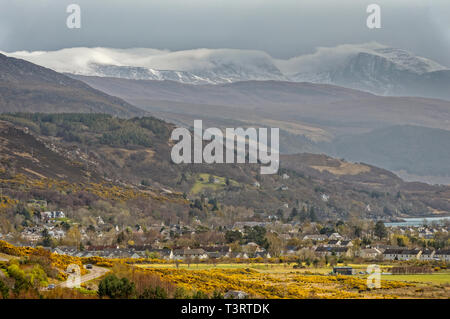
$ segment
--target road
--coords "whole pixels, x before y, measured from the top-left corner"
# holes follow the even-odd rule
[[[93,267],[89,272],[89,273],[80,277],[80,281],[77,283],[81,284],[100,277],[110,271],[110,270],[105,268],[94,266]],[[57,287],[66,288],[73,288],[73,283],[69,281],[65,281],[55,286]]]
[[[8,261],[9,260],[15,257],[13,256],[11,256],[6,254],[0,253],[0,262]]]
[[[80,277],[80,281],[78,283],[80,284],[93,280],[102,276],[111,270],[104,268],[96,266],[92,266],[92,269],[89,270],[89,273]],[[64,282],[58,284],[54,287],[70,288],[74,288],[72,282],[68,281],[64,281]],[[9,260],[9,258],[5,258],[4,256],[0,256],[0,262]],[[4,275],[2,271],[0,271],[0,277],[4,277]]]

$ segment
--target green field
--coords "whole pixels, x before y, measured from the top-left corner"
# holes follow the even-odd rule
[[[209,179],[211,175],[206,173],[203,173],[198,175],[194,184],[192,188],[191,189],[191,193],[193,194],[197,194],[201,192],[205,189],[209,189],[212,191],[216,191],[225,187],[226,185],[226,179],[227,178],[214,175],[211,176],[218,181],[215,183],[211,183],[210,184]],[[239,183],[235,181],[230,179],[230,185],[235,186],[239,186]]]
[[[404,281],[408,282],[421,283],[444,284],[450,284],[450,272],[439,272],[441,273],[423,274],[418,274],[396,275],[382,275],[382,280]]]

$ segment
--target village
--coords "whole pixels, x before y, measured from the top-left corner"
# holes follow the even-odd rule
[[[323,259],[337,262],[358,260],[383,261],[450,261],[450,248],[443,246],[433,247],[429,244],[440,238],[448,238],[448,225],[433,224],[416,226],[386,227],[379,221],[373,229],[359,230],[349,235],[342,221],[340,226],[346,234],[341,234],[328,226],[311,223],[305,226],[298,223],[283,223],[275,218],[265,222],[249,221],[242,221],[216,229],[212,226],[199,224],[194,226],[181,224],[155,224],[145,228],[138,225],[134,227],[113,226],[107,225],[100,216],[96,217],[96,226],[81,227],[70,222],[63,211],[45,211],[34,216],[34,224],[23,229],[19,236],[11,234],[0,235],[0,239],[10,241],[22,246],[42,246],[54,253],[79,257],[130,258],[136,259],[149,258],[171,261],[191,261],[215,262],[219,260],[239,259],[243,260],[257,258],[264,260],[280,257],[297,257],[312,263]],[[208,233],[211,237],[199,240],[204,233]],[[186,239],[184,246],[181,239]]]

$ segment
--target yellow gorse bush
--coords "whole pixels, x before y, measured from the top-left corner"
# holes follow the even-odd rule
[[[164,196],[154,194],[136,189],[131,187],[119,186],[109,183],[96,183],[92,182],[88,183],[70,183],[66,181],[52,179],[48,178],[34,179],[22,174],[16,174],[13,178],[7,179],[0,179],[0,184],[5,185],[11,188],[24,190],[33,189],[40,189],[45,190],[52,189],[64,193],[74,193],[84,191],[95,195],[103,199],[126,201],[141,198],[149,198],[162,201],[168,200],[170,199]],[[172,198],[170,200],[172,201],[187,202],[184,199]],[[10,199],[12,206],[13,200],[16,205],[17,201]]]
[[[7,196],[3,196],[1,197],[0,198],[0,211],[6,209],[11,208],[17,205],[18,203],[18,201]]]
[[[145,271],[158,275],[163,279],[189,290],[195,290],[210,294],[215,291],[225,292],[231,290],[238,290],[247,292],[250,296],[260,298],[288,298],[292,299],[313,298],[336,298],[340,299],[355,298],[365,298],[372,292],[368,290],[365,279],[348,276],[310,275],[300,275],[294,272],[285,274],[281,276],[262,273],[252,269],[222,269],[196,270],[153,268],[149,268]],[[399,282],[383,282],[381,291],[388,289],[398,288],[410,286],[410,284]],[[394,298],[394,295],[372,294],[370,298]]]
[[[28,247],[17,247],[10,244],[4,241],[0,241],[0,252],[10,255],[14,256],[23,257],[33,255],[47,256],[50,258],[52,266],[60,270],[60,276],[63,280],[68,276],[64,272],[70,264],[75,264],[79,266],[82,274],[86,274],[87,272],[83,267],[83,263],[81,258],[65,255],[61,255],[53,253],[47,252],[44,248],[40,247],[36,248]]]

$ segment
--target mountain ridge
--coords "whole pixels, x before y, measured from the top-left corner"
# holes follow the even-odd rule
[[[328,84],[301,83],[274,81],[250,81],[219,84],[193,85],[171,81],[137,80],[69,75],[88,83],[92,86],[109,94],[117,96],[154,114],[169,121],[189,128],[195,119],[203,119],[206,125],[214,127],[280,127],[280,152],[287,154],[302,152],[324,153],[357,161],[362,160],[381,167],[397,171],[404,170],[408,173],[417,175],[417,180],[421,180],[419,176],[430,176],[442,177],[448,175],[447,156],[433,157],[433,154],[441,154],[440,147],[442,139],[433,140],[433,136],[441,136],[437,130],[450,131],[450,101],[418,97],[387,97]],[[386,157],[381,158],[378,154],[368,155],[366,148],[357,147],[362,143],[346,143],[344,148],[346,152],[336,152],[333,144],[337,143],[342,146],[342,137],[349,136],[346,141],[363,140],[362,134],[368,134],[377,130],[385,130],[391,134],[378,139],[376,143]],[[422,144],[416,142],[411,136],[422,136],[415,133],[403,134],[402,129],[397,134],[390,127],[399,127],[410,124],[415,131],[424,133],[429,140],[418,139]],[[410,158],[405,158],[396,153],[398,149],[388,144],[395,141],[405,150],[415,150]],[[364,158],[355,153],[357,149],[364,153]],[[434,151],[428,152],[430,146],[434,146]],[[425,157],[434,160],[423,162]],[[434,179],[427,177],[427,182]]]
[[[89,76],[113,77],[140,80],[170,80],[190,84],[220,84],[251,80],[268,81],[268,80],[330,84],[366,91],[379,95],[394,96],[421,96],[450,100],[450,94],[446,88],[450,85],[450,68],[405,50],[387,47],[376,43],[357,45],[342,45],[332,48],[318,48],[315,53],[303,55],[285,60],[273,58],[264,52],[258,51],[219,49],[201,49],[171,52],[148,49],[75,48],[49,52],[41,52],[37,54],[20,52],[9,54],[27,59],[35,63],[48,66],[60,72]],[[72,60],[71,51],[81,57],[82,63],[77,60]]]
[[[128,117],[145,114],[145,112],[118,98],[110,96],[105,93],[91,87],[85,83],[69,77],[44,67],[36,65],[27,61],[10,57],[0,54],[0,112],[16,112],[20,111],[29,112],[68,112],[81,111],[99,113],[107,113],[119,116]]]

